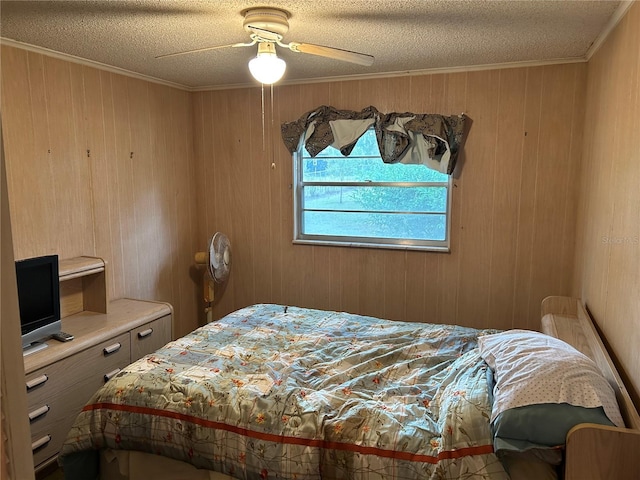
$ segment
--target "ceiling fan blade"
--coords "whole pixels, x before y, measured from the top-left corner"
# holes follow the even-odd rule
[[[156,59],[172,57],[182,55],[201,52],[232,47],[242,47],[255,45],[256,41],[248,43],[239,43],[201,48],[167,54],[160,55],[155,57]]]
[[[371,66],[374,62],[374,57],[370,55],[331,47],[309,44],[292,42],[286,45],[291,51],[310,54],[354,63],[365,66]]]

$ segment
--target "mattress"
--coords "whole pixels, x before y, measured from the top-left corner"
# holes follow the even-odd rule
[[[98,458],[100,449],[144,452],[182,461],[201,469],[246,479],[285,478],[308,479],[331,478],[359,478],[428,479],[451,478],[508,479],[493,450],[489,419],[488,368],[477,352],[477,337],[493,330],[478,330],[457,326],[389,321],[351,314],[265,304],[240,309],[177,340],[125,368],[94,395],[77,418],[60,455],[67,479],[86,478],[87,465]]]

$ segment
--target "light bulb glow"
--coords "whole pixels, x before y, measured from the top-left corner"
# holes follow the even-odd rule
[[[286,62],[274,53],[259,52],[256,57],[249,61],[249,69],[253,77],[260,82],[264,84],[272,84],[281,79],[286,69]]]

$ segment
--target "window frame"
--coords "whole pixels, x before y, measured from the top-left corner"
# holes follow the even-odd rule
[[[448,174],[448,180],[444,182],[345,182],[341,183],[323,182],[304,182],[302,177],[303,171],[302,163],[305,157],[302,153],[304,146],[302,142],[297,151],[293,153],[293,243],[298,244],[387,249],[418,250],[425,251],[450,252],[451,224],[451,215],[453,180],[452,176]],[[444,240],[422,240],[379,237],[355,237],[306,234],[302,232],[304,207],[303,191],[305,186],[317,186],[315,185],[358,186],[385,186],[410,187],[414,186],[435,187],[447,187],[446,209],[444,213],[446,223]]]

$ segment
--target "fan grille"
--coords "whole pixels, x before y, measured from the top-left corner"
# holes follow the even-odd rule
[[[230,243],[228,237],[224,234],[217,232],[211,239],[209,251],[209,272],[213,280],[218,283],[223,282],[228,277],[230,270],[231,252]]]

